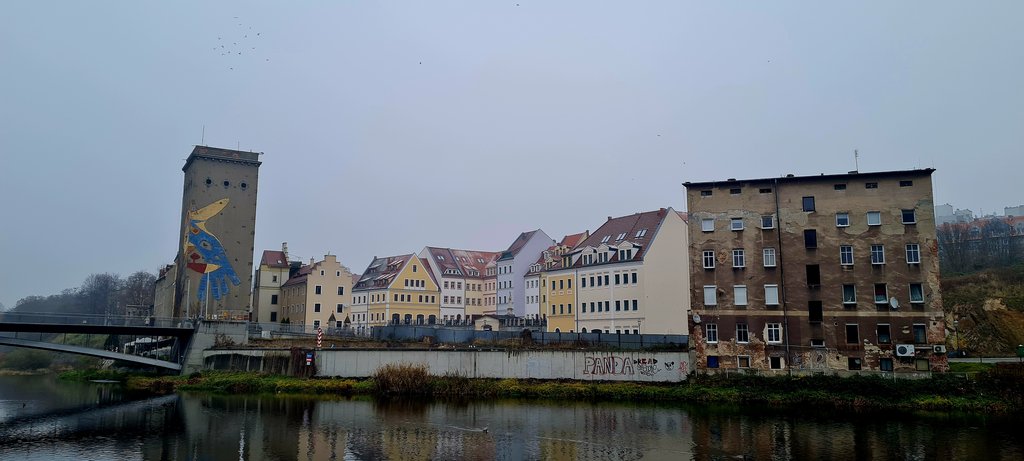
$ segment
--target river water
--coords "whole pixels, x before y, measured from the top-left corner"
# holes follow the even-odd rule
[[[893,413],[849,414],[835,410],[798,412],[721,406],[519,401],[426,402],[381,400],[187,394],[137,399],[125,394],[116,384],[63,382],[50,376],[0,376],[0,460],[431,460],[550,459],[554,460],[819,459],[937,459],[1022,460],[1024,454],[1021,420],[973,415]]]

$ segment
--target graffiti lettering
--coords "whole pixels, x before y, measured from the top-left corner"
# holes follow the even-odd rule
[[[674,366],[674,362],[670,362],[659,368],[657,359],[649,358],[636,359],[613,356],[607,356],[595,357],[589,356],[584,358],[583,374],[588,375],[610,375],[633,376],[639,374],[647,376],[653,376],[664,369],[671,370]]]

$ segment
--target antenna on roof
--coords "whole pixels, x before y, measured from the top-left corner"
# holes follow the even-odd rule
[[[859,173],[859,154],[857,149],[854,150],[855,158],[855,171]]]
[[[202,127],[201,145],[205,145],[205,123]]]

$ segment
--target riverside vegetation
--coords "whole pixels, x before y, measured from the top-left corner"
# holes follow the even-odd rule
[[[702,402],[750,404],[797,409],[812,408],[816,411],[826,408],[865,410],[890,409],[1016,413],[1024,410],[1024,368],[1015,364],[999,364],[968,379],[961,375],[936,375],[929,379],[896,380],[873,376],[840,377],[825,375],[807,376],[695,375],[683,383],[657,383],[546,381],[523,379],[474,379],[452,374],[432,376],[424,365],[390,364],[382,367],[368,379],[302,378],[244,372],[207,371],[186,376],[129,375],[110,371],[79,371],[62,374],[65,379],[109,379],[123,381],[129,391],[163,394],[179,391],[191,391],[238,394],[313,394],[323,396],[413,396],[448,399],[501,398],[532,398],[562,400],[652,402]]]

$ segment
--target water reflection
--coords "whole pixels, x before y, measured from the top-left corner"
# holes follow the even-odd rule
[[[361,398],[342,400],[265,396],[226,396],[185,394],[152,399],[133,400],[114,386],[55,382],[47,379],[15,380],[0,376],[0,459],[279,460],[489,460],[550,459],[554,460],[804,459],[1021,459],[1024,452],[1013,431],[1015,420],[894,414],[848,415],[818,412],[805,415],[724,406],[682,406],[501,401],[443,403]]]

